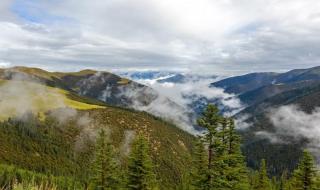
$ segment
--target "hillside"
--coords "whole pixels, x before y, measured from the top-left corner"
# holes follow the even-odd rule
[[[297,114],[307,116],[303,114],[312,114],[320,104],[320,67],[305,69],[298,69],[283,73],[253,73],[245,75],[228,78],[211,84],[213,86],[222,88],[229,93],[235,93],[242,103],[248,106],[234,117],[240,120],[246,119],[242,123],[245,128],[241,128],[240,132],[244,139],[244,143],[242,148],[247,160],[248,166],[252,168],[259,168],[259,160],[265,158],[269,166],[269,173],[279,175],[286,169],[293,170],[304,148],[310,148],[309,143],[314,140],[302,134],[295,134],[300,130],[310,130],[306,120],[306,128],[302,128],[303,124],[299,123],[298,129],[293,129],[294,122],[300,122],[294,120],[298,115],[293,116],[289,114]],[[286,126],[282,121],[293,122]],[[276,126],[273,118],[277,118],[278,125]],[[280,112],[278,110],[287,112]]]
[[[72,99],[73,94],[65,90],[46,86],[37,83],[20,81],[0,80],[0,120],[6,119],[10,117],[15,117],[24,112],[29,111],[38,114],[43,115],[47,112],[54,109],[63,108],[71,108],[75,109],[84,110],[98,108],[103,108],[102,106],[79,101]]]
[[[243,151],[247,157],[248,165],[253,168],[257,168],[258,166],[257,160],[265,158],[270,165],[270,172],[278,175],[286,169],[293,170],[298,161],[299,156],[301,155],[304,148],[308,147],[308,143],[312,140],[302,136],[297,138],[290,133],[290,131],[278,133],[279,130],[289,130],[282,126],[274,126],[271,120],[271,113],[278,110],[284,106],[293,105],[297,106],[303,112],[310,115],[316,108],[320,106],[320,87],[319,83],[315,83],[312,85],[306,85],[303,87],[291,89],[265,99],[248,107],[236,115],[235,118],[240,118],[243,116],[249,116],[245,122],[249,123],[251,127],[240,131],[244,139]]]
[[[7,69],[0,69],[0,79],[11,80],[20,80],[38,82],[49,86],[62,88],[68,91],[71,91],[80,95],[89,97],[103,101],[111,105],[122,106],[127,106],[129,107],[136,103],[139,104],[144,105],[148,104],[157,97],[157,93],[150,88],[127,79],[118,76],[108,72],[100,72],[92,70],[85,70],[77,72],[64,73],[56,72],[50,72],[36,68],[20,67],[15,67]],[[133,102],[131,97],[134,92],[135,97],[135,102]]]
[[[122,165],[126,166],[127,155],[130,150],[130,143],[137,134],[143,134],[148,140],[151,145],[151,151],[157,177],[161,182],[161,189],[172,188],[181,182],[183,172],[189,161],[191,146],[194,137],[173,125],[147,113],[107,105],[101,101],[78,95],[76,87],[77,81],[92,75],[96,71],[83,71],[76,73],[50,73],[42,70],[26,68],[16,68],[12,71],[1,71],[0,100],[1,109],[0,138],[0,164],[12,164],[17,167],[40,173],[50,173],[57,176],[69,176],[85,183],[90,167],[83,167],[91,164],[94,148],[94,142],[99,130],[103,128],[108,132],[111,141],[120,153]],[[111,75],[110,81],[103,82],[120,86],[133,82]],[[105,73],[103,78],[107,79],[109,74]]]
[[[292,83],[302,81],[309,81],[320,80],[320,67],[313,67],[315,68],[303,69],[299,69],[290,71],[283,73],[252,73],[240,76],[231,77],[211,84],[211,86],[219,87],[224,89],[228,93],[240,94],[260,88],[265,86],[279,84],[279,85]]]

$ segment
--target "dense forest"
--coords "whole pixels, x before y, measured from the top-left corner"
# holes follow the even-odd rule
[[[18,189],[41,189],[45,190],[54,189],[98,189],[102,190],[109,189],[167,189],[162,185],[163,175],[159,175],[159,162],[151,152],[153,147],[150,143],[150,137],[143,133],[136,134],[127,155],[122,155],[121,151],[115,146],[109,133],[101,127],[94,142],[90,142],[77,153],[71,151],[72,137],[78,129],[71,126],[65,129],[59,128],[58,123],[52,118],[48,118],[44,121],[40,121],[37,116],[30,114],[27,121],[20,118],[8,119],[0,124],[1,133],[4,140],[1,144],[0,187],[5,190]],[[299,163],[293,172],[284,171],[281,176],[271,176],[267,169],[268,162],[261,160],[259,170],[255,171],[246,166],[245,158],[241,152],[241,138],[237,133],[233,119],[221,116],[217,106],[209,105],[198,120],[198,125],[206,130],[203,134],[193,139],[193,144],[190,156],[185,157],[185,163],[189,163],[184,170],[176,170],[181,173],[178,182],[172,189],[199,190],[213,189],[222,190],[251,190],[314,190],[320,188],[320,176],[315,164],[313,156],[305,149]],[[28,149],[38,149],[39,154],[28,154]],[[16,153],[6,151],[16,144]],[[39,156],[41,151],[45,152],[48,157]],[[30,139],[36,139],[37,143],[31,143]],[[18,146],[18,141],[22,142],[24,146]],[[12,138],[4,139],[5,135]]]

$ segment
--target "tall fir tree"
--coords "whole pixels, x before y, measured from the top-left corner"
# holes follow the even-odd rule
[[[96,145],[96,151],[92,169],[92,177],[90,187],[90,189],[99,190],[111,190],[119,188],[119,166],[115,159],[115,151],[113,146],[107,139],[107,138],[106,134],[104,130],[101,130],[98,137]]]
[[[207,157],[207,168],[197,175],[198,179],[194,178],[195,181],[201,189],[235,189],[244,190],[249,188],[249,185],[247,171],[243,157],[240,148],[240,136],[236,134],[234,122],[232,118],[225,118],[220,115],[217,107],[213,105],[208,105],[201,118],[198,119],[198,125],[206,129],[206,132],[202,138],[208,150]],[[199,163],[199,158],[196,167],[200,168],[199,165],[203,165],[203,162]],[[203,185],[199,185],[199,179],[201,179]],[[206,175],[206,180],[202,177]],[[199,149],[197,144],[196,149]]]
[[[271,183],[269,177],[268,179],[266,163],[264,159],[262,159],[261,162],[259,172],[257,174],[257,178],[255,182],[254,189],[255,190],[270,190],[271,188]]]
[[[282,174],[280,178],[279,187],[278,189],[281,190],[290,190],[290,185],[288,179],[288,172],[286,169]]]
[[[208,173],[205,187],[206,186],[210,188],[219,188],[225,186],[225,182],[226,182],[223,178],[224,167],[225,167],[222,157],[224,153],[224,149],[223,144],[220,138],[219,129],[221,126],[221,122],[223,118],[219,113],[219,111],[217,107],[213,105],[209,104],[204,111],[202,115],[198,120],[198,125],[206,129],[206,133],[204,134],[203,139],[207,145],[208,153],[208,158],[207,167]]]
[[[297,190],[311,190],[320,189],[320,187],[316,187],[317,172],[315,168],[314,159],[312,155],[306,150],[303,153],[302,159],[300,161],[297,168],[293,173],[293,178],[292,176],[291,183],[292,189]]]
[[[225,162],[227,163],[227,167],[225,172],[227,181],[229,186],[227,187],[230,189],[245,190],[249,189],[249,184],[248,173],[244,159],[244,157],[241,152],[240,145],[241,144],[240,140],[240,136],[236,133],[235,126],[233,119],[229,118],[225,118],[226,126],[224,133],[224,139],[226,146],[225,145],[226,151],[226,158]]]
[[[154,172],[154,168],[150,155],[148,142],[146,140],[142,135],[139,135],[133,143],[131,152],[129,158],[127,178],[127,188],[130,190],[150,190],[157,189],[157,186]]]
[[[194,148],[193,155],[192,153],[192,158],[191,181],[192,188],[195,190],[203,190],[210,189],[210,185],[208,181],[208,165],[207,167],[208,156],[205,149],[204,145],[201,139],[198,139],[195,143]]]

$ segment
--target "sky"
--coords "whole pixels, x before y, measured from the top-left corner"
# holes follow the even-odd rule
[[[41,68],[58,71],[71,71],[89,68],[100,70],[120,71],[141,70],[159,70],[189,72],[208,74],[228,74],[233,75],[242,73],[272,71],[281,72],[297,68],[306,68],[320,65],[320,0],[314,0],[145,0],[0,0],[0,67],[8,67],[20,65]]]

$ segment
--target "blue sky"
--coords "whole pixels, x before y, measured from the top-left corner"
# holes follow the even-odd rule
[[[285,71],[290,69],[311,67],[320,65],[319,61],[320,53],[320,2],[316,0],[218,0],[214,1],[208,0],[114,0],[103,1],[99,0],[2,0],[0,6],[0,67],[20,65],[45,68],[51,70],[76,70],[88,68],[103,70],[125,71],[130,70],[168,70],[214,74],[237,74],[258,71]]]
[[[25,22],[44,24],[51,24],[55,22],[64,22],[68,19],[65,17],[51,14],[41,7],[41,4],[38,3],[42,1],[36,0],[15,0],[17,1],[13,1],[12,5],[10,7],[10,11]],[[50,2],[54,2],[53,0]],[[60,1],[56,1],[57,3]]]

